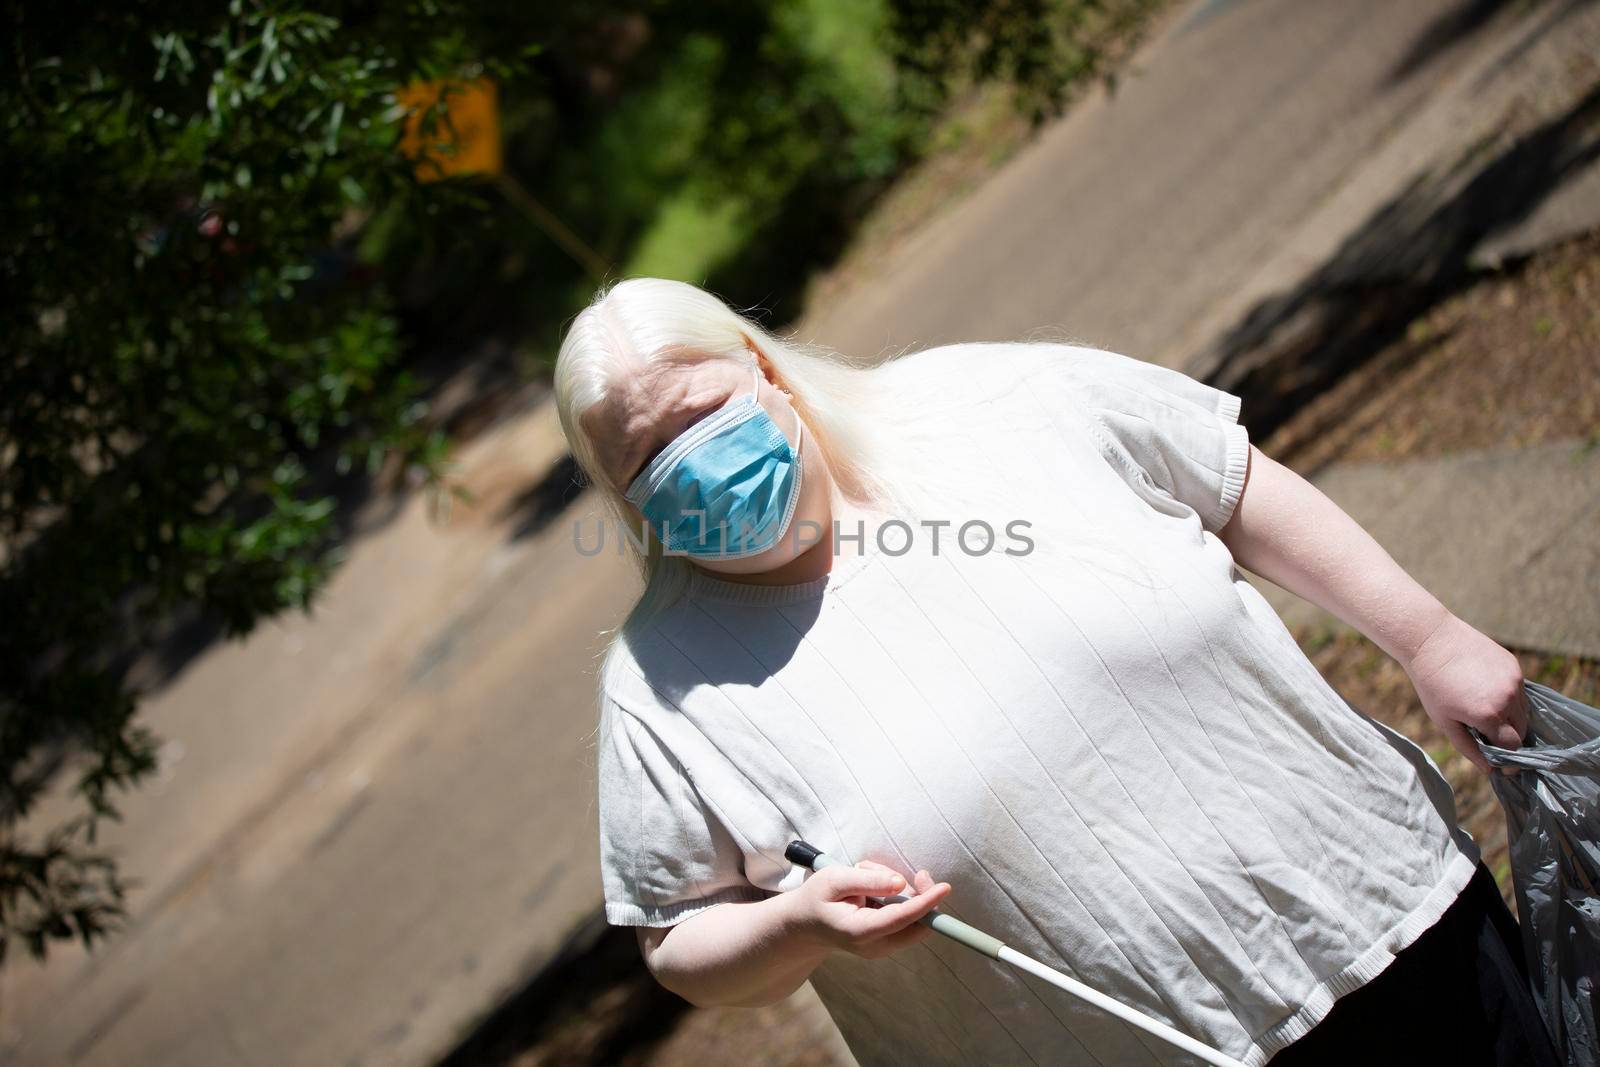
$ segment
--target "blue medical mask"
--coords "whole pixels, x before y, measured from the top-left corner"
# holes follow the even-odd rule
[[[800,456],[751,392],[730,400],[721,409],[685,430],[642,470],[623,495],[638,507],[669,551],[706,559],[737,559],[764,552],[778,543],[792,520],[800,489]],[[804,423],[797,419],[797,443]],[[754,380],[759,387],[759,369]]]

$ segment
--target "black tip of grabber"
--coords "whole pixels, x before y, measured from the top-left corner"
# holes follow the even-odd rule
[[[810,869],[818,856],[822,854],[821,850],[801,839],[797,839],[790,842],[785,851],[785,858],[794,864]]]

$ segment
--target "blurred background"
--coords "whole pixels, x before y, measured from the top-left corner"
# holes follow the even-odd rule
[[[698,0],[98,5],[7,2],[0,190],[0,1060],[21,1064],[653,1064],[851,1064],[809,987],[770,1009],[695,1009],[652,983],[629,931],[600,918],[593,756],[596,655],[639,591],[623,559],[575,551],[572,523],[597,515],[561,442],[547,383],[562,330],[603,280],[650,274],[696,282],[762,322],[867,361],[956,340],[1071,339],[1158,362],[1240,395],[1253,442],[1323,487],[1448,607],[1519,654],[1528,677],[1600,704],[1600,5],[1588,0]],[[1486,781],[1431,727],[1399,665],[1338,620],[1263,584],[1312,660],[1349,701],[1421,743],[1455,786],[1460,812],[1511,902],[1503,814]]]

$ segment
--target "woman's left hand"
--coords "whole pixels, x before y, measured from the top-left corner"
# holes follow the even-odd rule
[[[1494,771],[1466,727],[1473,727],[1489,744],[1505,749],[1519,749],[1528,726],[1529,712],[1524,692],[1522,670],[1516,656],[1451,613],[1426,640],[1405,668],[1429,717],[1444,732],[1457,750],[1487,774]],[[1502,773],[1517,773],[1519,768],[1502,768]]]

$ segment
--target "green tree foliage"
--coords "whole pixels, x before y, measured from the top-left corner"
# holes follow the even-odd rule
[[[53,938],[94,942],[121,917],[126,882],[95,844],[96,825],[117,815],[116,796],[153,770],[157,740],[138,724],[129,668],[180,617],[201,617],[235,638],[278,611],[309,607],[340,558],[333,494],[396,455],[437,484],[446,441],[427,420],[408,362],[431,343],[459,351],[474,329],[550,343],[594,283],[517,205],[470,181],[421,185],[396,149],[403,117],[395,90],[415,78],[490,75],[499,82],[510,174],[622,272],[636,261],[769,307],[781,321],[795,311],[807,269],[836,252],[873,197],[921,151],[930,120],[954,86],[996,77],[1016,81],[1041,115],[1071,79],[1095,68],[1102,31],[1154,0],[564,0],[559,4],[478,3],[473,0],[180,0],[146,6],[1,0],[6,38],[0,92],[0,776],[0,960],[14,943],[42,956]],[[52,782],[66,789],[77,813],[46,827],[29,817]]]
[[[1074,81],[1107,71],[1108,52],[1161,0],[699,0],[612,11],[615,36],[634,43],[600,59],[614,98],[561,107],[570,94],[555,92],[508,116],[512,165],[529,187],[593,244],[618,272],[667,274],[702,284],[745,306],[757,303],[779,324],[798,316],[807,273],[834,260],[879,195],[928,149],[933,125],[952,94],[988,80],[1013,84],[1015,106],[1038,122],[1057,111]],[[537,338],[536,348],[554,352],[556,328],[589,291],[590,283],[514,218],[501,227],[506,289],[528,294],[526,336]],[[550,51],[546,70],[554,85],[577,80],[563,69],[571,53]],[[468,284],[464,270],[450,272],[459,290],[473,299],[490,298],[496,285]]]
[[[1161,0],[991,0],[982,4],[963,0],[888,0],[892,11],[891,49],[900,74],[899,95],[902,104],[913,113],[928,114],[942,106],[951,88],[968,82],[1003,81],[1017,87],[1015,102],[1036,126],[1061,111],[1070,89],[1090,77],[1112,74],[1107,65],[1109,46],[1138,25]]]
[[[458,192],[449,185],[419,187],[397,150],[396,87],[417,75],[512,74],[539,38],[451,3],[235,3],[5,5],[7,75],[0,83],[4,168],[0,168],[0,523],[0,957],[15,942],[42,956],[49,938],[94,939],[118,914],[124,886],[114,866],[93,851],[96,822],[117,814],[112,795],[153,768],[153,738],[132,720],[138,696],[123,684],[127,663],[177,606],[198,605],[232,637],[287,607],[307,608],[332,567],[333,500],[309,477],[320,456],[335,454],[339,469],[371,468],[393,451],[437,478],[444,440],[424,428],[383,288],[328,276],[336,237],[374,203],[394,204],[424,220]],[[19,826],[63,761],[74,764],[82,815],[30,836]]]

